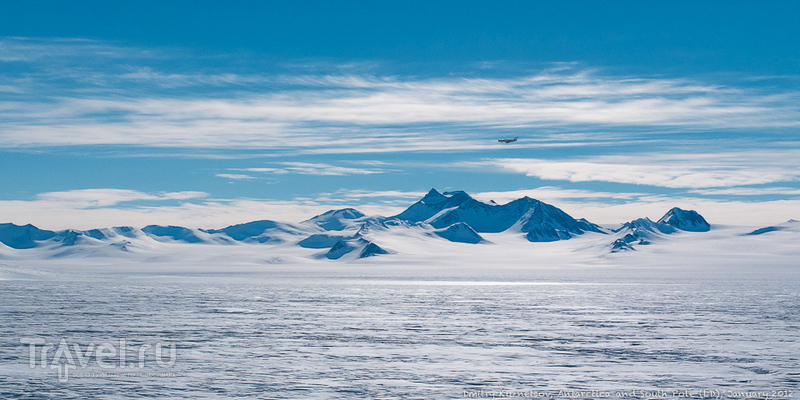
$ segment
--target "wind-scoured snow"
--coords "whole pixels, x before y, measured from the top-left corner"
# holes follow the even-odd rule
[[[658,243],[625,254],[608,252],[609,234],[589,233],[564,241],[533,243],[517,232],[484,233],[487,244],[473,245],[431,237],[429,228],[414,223],[375,224],[360,234],[365,238],[333,263],[324,256],[326,250],[301,248],[294,242],[236,245],[159,241],[149,236],[98,240],[93,246],[70,246],[71,250],[98,251],[94,256],[50,258],[51,253],[69,248],[47,240],[28,250],[0,246],[0,320],[1,398],[28,398],[43,391],[57,398],[234,398],[251,396],[255,390],[276,399],[383,398],[460,398],[477,392],[534,392],[557,399],[559,390],[607,390],[611,395],[638,390],[688,390],[750,391],[762,388],[797,389],[799,296],[795,288],[800,279],[798,233],[786,230],[751,236],[754,227],[715,226],[710,232],[661,233]],[[20,337],[36,337],[57,345],[62,338],[86,351],[89,345],[126,339],[132,350],[127,361],[135,361],[137,344],[172,343],[177,346],[176,363],[170,367],[159,367],[150,356],[142,369],[102,370],[91,360],[87,368],[76,368],[68,383],[58,383],[56,370],[29,367],[28,347],[20,344]],[[359,258],[379,252],[369,243],[396,253]],[[103,373],[134,373],[122,378]],[[625,398],[663,398],[643,395]]]

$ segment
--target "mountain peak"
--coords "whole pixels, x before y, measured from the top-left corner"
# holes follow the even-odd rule
[[[448,198],[443,195],[434,188],[433,188],[419,201],[423,204],[436,204],[446,200]]]
[[[364,214],[357,210],[353,208],[343,208],[345,209],[331,210],[324,213],[311,218],[307,221],[312,221],[320,218],[327,217],[337,217],[347,219],[355,219],[360,218],[364,216]]]
[[[700,214],[693,210],[684,210],[677,207],[674,207],[665,214],[658,222],[669,225],[681,230],[696,232],[705,232],[710,230],[710,225]]]
[[[600,231],[599,227],[585,221],[577,221],[559,209],[528,197],[518,199],[503,205],[482,202],[474,199],[464,191],[454,191],[441,194],[433,190],[422,199],[393,218],[410,222],[424,222],[438,229],[445,228],[459,222],[463,222],[476,232],[501,232],[511,229],[517,230],[523,233],[536,232],[526,236],[531,241],[542,241],[561,240],[586,231]]]

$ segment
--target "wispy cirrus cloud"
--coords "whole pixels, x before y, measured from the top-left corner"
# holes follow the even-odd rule
[[[214,175],[217,177],[223,178],[231,180],[251,180],[258,179],[258,178],[250,175],[242,174],[231,174],[222,173]]]
[[[566,161],[526,158],[507,158],[457,163],[458,167],[482,167],[491,166],[503,171],[523,174],[545,180],[577,182],[607,182],[673,188],[715,188],[767,184],[779,182],[795,182],[800,180],[796,150],[772,152],[770,161],[765,161],[756,154],[697,154],[693,155],[644,153],[633,156],[600,156]]]
[[[42,193],[37,195],[37,201],[48,203],[68,203],[77,208],[90,208],[115,206],[121,203],[139,201],[153,201],[186,200],[202,198],[209,196],[206,192],[190,191],[147,193],[134,190],[120,189],[83,189],[81,190],[74,190]]]
[[[566,200],[584,200],[599,201],[612,199],[617,200],[630,200],[639,198],[648,195],[641,192],[617,192],[597,191],[573,189],[566,189],[555,186],[545,186],[532,189],[505,191],[479,192],[472,195],[475,198],[484,201],[493,201],[499,204],[503,204],[526,196],[532,198],[543,201]]]
[[[279,162],[277,167],[230,168],[231,171],[238,171],[256,173],[279,174],[288,174],[292,173],[304,175],[333,176],[362,175],[378,174],[386,172],[382,169],[376,168],[359,168],[338,166],[324,163],[294,162]],[[217,174],[217,176],[228,175],[232,174]]]
[[[427,192],[413,191],[388,190],[347,189],[340,189],[331,193],[319,193],[315,198],[316,201],[330,204],[339,204],[343,205],[352,204],[358,204],[360,208],[373,211],[374,214],[393,215],[398,213],[411,204],[424,196]]]
[[[349,72],[345,69],[311,75],[305,70],[259,74],[224,71],[164,71],[160,65],[171,57],[168,51],[148,50],[85,40],[40,41],[0,39],[0,48],[8,49],[7,61],[26,62],[33,66],[20,97],[0,102],[0,146],[136,145],[140,146],[289,149],[308,152],[356,152],[478,149],[492,146],[485,136],[507,131],[585,129],[611,130],[616,127],[675,128],[701,130],[796,127],[800,125],[799,95],[791,91],[762,91],[687,79],[655,77],[608,76],[575,66],[554,68],[522,76],[500,78],[452,77],[424,78]],[[20,76],[6,74],[5,88],[22,90],[13,83]],[[82,62],[76,55],[89,54],[91,62]],[[48,60],[46,67],[36,68],[43,56]],[[140,65],[148,60],[160,60],[152,65]],[[61,65],[52,60],[67,60]],[[49,70],[59,64],[58,72]]]
[[[800,196],[800,188],[784,187],[734,187],[736,188],[712,189],[700,189],[692,190],[689,192],[703,195],[720,196],[770,196],[774,195],[795,196]]]

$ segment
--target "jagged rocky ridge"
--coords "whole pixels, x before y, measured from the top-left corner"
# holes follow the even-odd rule
[[[697,212],[673,208],[656,222],[644,217],[627,223],[615,230],[608,230],[583,219],[576,219],[554,206],[526,197],[502,205],[478,201],[462,191],[440,193],[432,188],[424,197],[399,214],[391,217],[367,216],[352,208],[333,210],[296,224],[264,220],[233,225],[219,229],[195,229],[177,226],[148,225],[140,229],[132,227],[115,227],[83,231],[70,229],[62,231],[43,230],[31,225],[0,224],[0,243],[13,249],[21,250],[45,246],[64,248],[87,246],[111,246],[126,251],[132,242],[138,240],[172,243],[232,245],[238,243],[297,245],[310,250],[318,250],[315,257],[331,259],[355,259],[394,253],[373,241],[372,234],[378,232],[391,234],[412,231],[419,232],[432,239],[469,244],[490,243],[481,235],[501,232],[518,233],[531,242],[545,242],[565,240],[587,233],[608,234],[612,236],[611,251],[633,250],[635,246],[649,244],[665,235],[681,231],[703,232],[710,230],[710,225]],[[751,233],[755,235],[784,227],[768,227]],[[65,251],[58,254],[71,254]]]

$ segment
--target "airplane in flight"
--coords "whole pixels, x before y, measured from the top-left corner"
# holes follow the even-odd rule
[[[518,140],[518,136],[516,136],[512,139],[499,139],[498,142],[502,143],[506,143],[506,144],[510,143],[515,142]]]

